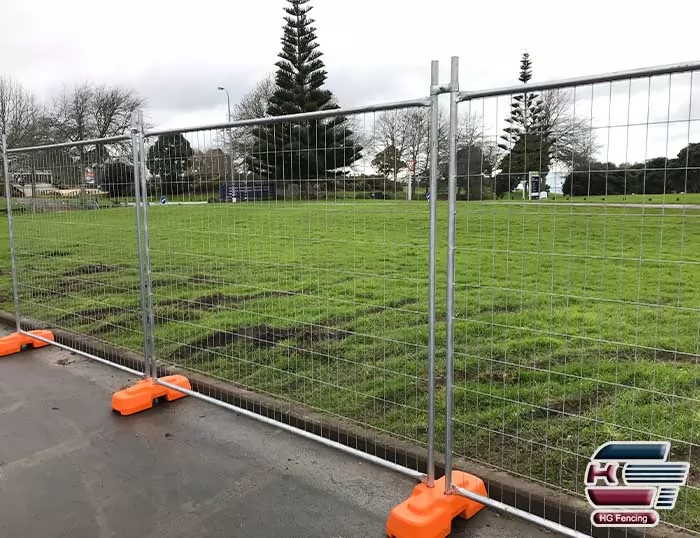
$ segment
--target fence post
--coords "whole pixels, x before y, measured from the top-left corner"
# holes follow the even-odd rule
[[[155,402],[161,399],[172,401],[184,398],[187,394],[177,389],[191,390],[191,384],[184,375],[171,375],[163,378],[167,386],[159,384],[155,352],[155,324],[152,295],[152,280],[150,255],[148,219],[148,200],[146,176],[146,162],[142,111],[138,110],[132,114],[131,140],[134,171],[134,194],[137,225],[141,309],[143,325],[144,353],[144,378],[133,386],[114,393],[112,399],[112,409],[123,415],[131,415],[151,408]]]
[[[139,141],[140,133],[138,121],[138,112],[133,111],[131,121],[131,137],[134,183],[134,194],[137,234],[137,243],[140,289],[140,298],[142,322],[144,357],[144,377],[150,378],[150,357],[151,357],[149,336],[149,319],[146,306],[146,295],[145,272],[143,257],[143,242],[141,216],[141,190],[140,177],[141,171],[140,160],[141,162]]]
[[[16,263],[16,254],[15,249],[13,220],[11,183],[9,173],[9,165],[7,147],[7,138],[4,132],[2,134],[2,154],[6,202],[10,252],[11,272],[13,295],[15,319],[15,327],[17,332],[21,331],[18,285]]]
[[[459,89],[459,57],[451,57],[449,144],[448,177],[448,238],[446,320],[446,413],[445,456],[445,494],[452,494],[452,455],[453,433],[452,417],[453,413],[453,366],[454,344],[454,293],[456,230],[456,163]]]
[[[143,212],[142,217],[142,229],[139,233],[143,233],[142,249],[145,291],[145,307],[148,320],[147,329],[144,338],[148,346],[148,358],[146,362],[146,376],[154,379],[158,377],[155,354],[155,321],[152,294],[152,277],[150,257],[150,248],[148,218],[148,208],[149,204],[146,177],[146,162],[144,138],[143,117],[142,111],[138,109],[135,113],[136,128],[138,132],[137,136],[139,161],[139,173],[136,177],[139,182],[141,207]]]
[[[439,61],[431,61],[431,84],[430,93],[431,99],[429,140],[430,148],[429,222],[429,306],[428,376],[428,392],[427,473],[426,486],[434,488],[435,470],[434,441],[435,435],[435,339],[436,317],[435,297],[436,257],[437,230],[436,223],[437,178],[438,158],[439,84]]]

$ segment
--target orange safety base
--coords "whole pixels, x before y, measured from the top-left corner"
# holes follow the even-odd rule
[[[167,401],[172,401],[186,397],[187,395],[159,384],[155,382],[151,377],[140,381],[134,385],[118,392],[114,393],[112,399],[112,409],[123,416],[130,415],[153,408],[153,402],[163,398]],[[191,385],[188,379],[181,375],[173,375],[160,378],[164,382],[181,387],[185,389],[191,390]]]
[[[25,347],[29,346],[33,348],[41,348],[49,345],[48,343],[35,339],[28,335],[20,333],[14,333],[6,337],[0,338],[0,357],[11,355],[21,352]],[[54,336],[52,332],[48,330],[36,330],[34,331],[30,331],[31,334],[38,336],[47,340],[54,341]]]
[[[389,517],[386,528],[386,534],[391,538],[444,538],[449,536],[453,519],[458,516],[469,520],[485,506],[455,493],[449,495],[445,495],[445,478],[434,481],[434,487],[430,488],[424,484],[417,485],[408,499],[394,508]],[[487,493],[483,480],[475,476],[459,471],[452,471],[452,484],[456,486],[486,497]]]

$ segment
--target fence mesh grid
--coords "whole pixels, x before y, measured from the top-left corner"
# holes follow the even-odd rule
[[[454,454],[581,496],[584,470],[595,448],[610,440],[670,440],[673,460],[691,461],[691,475],[673,511],[661,515],[665,522],[700,533],[700,495],[698,491],[697,388],[700,329],[697,282],[700,259],[700,80],[697,72],[468,100],[460,105],[456,160],[458,190],[455,295]],[[350,445],[382,433],[424,446],[427,431],[428,281],[428,109],[415,107],[319,120],[272,121],[248,127],[192,130],[144,137],[156,352],[160,364],[179,367],[221,382],[208,384],[207,395],[240,405],[238,387],[269,396],[274,417],[285,421],[287,411],[313,417],[321,432],[343,425]],[[21,315],[84,337],[127,350],[142,353],[143,345],[132,150],[130,141],[10,152],[9,161]],[[446,242],[447,117],[441,110],[438,133],[438,208],[436,376],[436,450],[444,449]],[[0,278],[9,283],[9,260],[5,259]],[[2,301],[5,310],[13,310],[10,293]]]
[[[145,141],[149,179],[149,228],[154,301],[156,354],[159,360],[282,399],[285,410],[297,404],[342,420],[349,429],[369,438],[371,429],[425,444],[427,421],[428,206],[424,186],[419,187],[419,200],[407,201],[407,185],[401,179],[426,166],[423,144],[427,145],[428,110],[419,108],[319,120],[149,136]],[[421,143],[417,165],[409,171],[399,152],[385,151],[387,134],[381,125],[398,118],[416,121]],[[217,390],[208,395],[227,401],[232,396]],[[385,174],[375,174],[372,160]]]
[[[457,151],[460,197],[475,201],[458,204],[455,300],[455,444],[458,454],[516,474],[582,496],[586,466],[595,450],[607,441],[669,440],[672,447],[672,460],[691,461],[691,475],[672,512],[660,514],[663,521],[700,532],[699,449],[695,425],[698,417],[698,339],[700,324],[697,289],[700,245],[700,90],[698,73],[678,74],[466,101],[459,106],[481,126],[477,137]]]
[[[113,181],[125,184],[133,180],[133,167],[124,160],[130,159],[130,142],[93,145],[77,144],[73,146],[9,153],[8,160],[11,187],[20,312],[22,316],[98,342],[113,344],[130,351],[142,353],[143,331],[141,312],[136,222],[133,200],[106,197],[97,182],[107,188],[105,173]],[[71,342],[82,351],[94,350],[88,340]],[[11,296],[5,296],[2,300],[7,311],[14,311]],[[91,164],[101,159],[112,163],[95,170]],[[7,256],[5,263],[8,276],[10,261]]]

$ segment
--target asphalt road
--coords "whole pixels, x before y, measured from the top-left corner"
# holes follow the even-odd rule
[[[275,537],[323,538],[382,537],[389,510],[409,494],[414,484],[412,480],[283,431],[191,398],[163,405],[133,417],[120,417],[110,411],[110,394],[132,380],[127,374],[52,347],[0,359],[0,536],[7,538],[86,538]],[[487,509],[470,521],[455,523],[452,536],[479,538],[550,538],[554,535]]]

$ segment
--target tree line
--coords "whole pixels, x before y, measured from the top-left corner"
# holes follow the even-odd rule
[[[592,161],[588,163],[580,163],[567,175],[562,188],[564,194],[571,196],[596,196],[642,194],[688,193],[700,193],[700,143],[690,143],[679,152],[675,158],[655,157],[642,162],[617,164],[609,162]]]
[[[293,120],[280,124],[239,129],[224,145],[232,154],[238,169],[266,179],[289,181],[331,180],[346,176],[358,161],[368,162],[378,174],[394,182],[403,181],[427,182],[430,158],[429,115],[425,109],[404,109],[381,113],[371,119],[336,116],[323,120]],[[526,52],[521,59],[519,79],[524,85],[523,95],[513,95],[505,129],[499,141],[486,137],[483,119],[475,114],[463,115],[459,118],[456,155],[459,196],[469,199],[489,198],[510,192],[527,177],[528,172],[535,171],[545,178],[553,162],[588,161],[594,151],[594,141],[585,122],[572,113],[573,94],[564,90],[537,93],[527,91],[527,82],[532,78],[532,61]],[[325,86],[327,75],[315,33],[309,0],[287,0],[282,46],[275,74],[262,80],[235,108],[235,120],[333,110],[339,108],[336,98]],[[438,173],[440,179],[446,180],[448,165],[448,124],[446,110],[440,109],[438,132]]]

